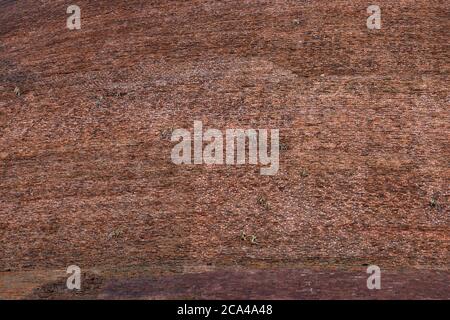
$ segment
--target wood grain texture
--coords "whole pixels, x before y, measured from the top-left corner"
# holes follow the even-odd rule
[[[128,268],[132,266],[156,266],[169,269],[187,265],[237,266],[254,268],[295,266],[352,267],[367,263],[393,268],[448,269],[450,244],[449,185],[450,180],[449,41],[450,1],[422,0],[376,1],[382,11],[382,30],[367,30],[367,1],[77,1],[82,11],[82,30],[70,31],[65,26],[67,1],[0,1],[0,271],[62,269],[74,263],[83,268]],[[285,148],[280,155],[280,170],[276,176],[261,176],[256,166],[176,166],[169,157],[174,144],[160,133],[176,128],[192,129],[194,120],[201,120],[206,128],[278,128]],[[258,246],[241,240],[241,231],[258,236]],[[266,198],[267,208],[258,205],[258,197]]]

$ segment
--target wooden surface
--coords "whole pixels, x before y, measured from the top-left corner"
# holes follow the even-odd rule
[[[63,269],[74,263],[85,270],[133,270],[133,276],[150,267],[183,274],[185,265],[213,266],[216,271],[222,268],[353,268],[372,263],[383,268],[441,270],[448,276],[450,242],[449,187],[450,178],[449,45],[449,2],[433,0],[409,1],[376,1],[382,11],[382,30],[368,30],[366,25],[368,1],[76,1],[82,11],[82,30],[72,32],[66,28],[66,1],[0,1],[0,264],[1,278],[12,272]],[[161,133],[177,128],[192,130],[194,120],[202,120],[205,128],[279,128],[284,150],[280,154],[280,170],[276,176],[261,176],[256,166],[176,166],[169,157],[174,144]],[[240,239],[242,231],[257,236],[257,246]],[[268,206],[259,205],[262,197]]]

